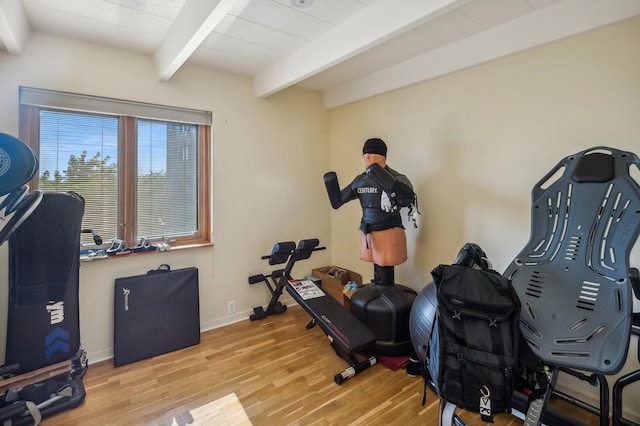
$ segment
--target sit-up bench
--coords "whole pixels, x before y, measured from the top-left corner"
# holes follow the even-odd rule
[[[356,355],[364,351],[375,342],[376,338],[373,332],[332,297],[328,295],[309,279],[288,282],[286,289],[300,306],[307,312],[326,334],[336,352],[349,364],[348,368],[334,376],[335,383],[339,384],[377,363],[379,359],[374,355],[360,361]]]
[[[318,247],[319,239],[307,239],[299,241],[297,247],[293,241],[275,243],[270,255],[261,256],[263,260],[268,260],[270,265],[287,264],[284,269],[276,270],[267,276],[260,274],[249,277],[249,284],[264,282],[272,295],[267,308],[256,307],[250,317],[251,320],[261,320],[270,315],[284,313],[288,307],[278,301],[285,287],[295,300],[312,318],[312,322],[307,325],[307,330],[317,323],[326,334],[337,354],[347,361],[349,367],[342,372],[334,376],[335,383],[339,384],[358,373],[377,363],[378,357],[372,356],[360,361],[356,355],[365,350],[376,341],[376,337],[373,332],[332,297],[327,295],[310,280],[294,281],[290,274],[296,261],[308,259],[314,251],[324,250],[324,247]]]
[[[297,247],[293,241],[275,243],[271,253],[260,258],[268,261],[270,265],[277,265],[287,263],[284,269],[275,270],[271,274],[266,276],[262,274],[251,276],[248,280],[249,284],[255,284],[260,282],[264,282],[271,294],[271,298],[266,309],[261,306],[254,308],[254,313],[250,315],[250,320],[261,320],[270,315],[280,314],[286,311],[287,306],[278,301],[281,295],[287,282],[291,279],[291,272],[295,263],[300,260],[308,259],[314,251],[324,250],[326,247],[316,247],[320,244],[318,239],[308,239],[300,241]]]

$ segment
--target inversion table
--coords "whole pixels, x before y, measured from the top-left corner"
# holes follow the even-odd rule
[[[640,233],[640,186],[631,173],[640,169],[640,161],[635,154],[606,147],[594,147],[563,159],[535,185],[532,191],[532,219],[530,240],[507,268],[504,275],[511,279],[521,301],[521,332],[533,352],[548,368],[548,385],[544,395],[529,403],[525,425],[540,424],[559,371],[579,370],[594,373],[600,378],[601,394],[601,424],[608,424],[608,387],[604,375],[619,373],[627,357],[632,328],[633,310],[633,288],[640,295],[638,270],[629,266],[630,253]]]
[[[600,426],[609,425],[609,388],[605,375],[618,374],[626,360],[632,334],[640,334],[638,314],[633,313],[634,296],[640,299],[640,281],[638,270],[629,266],[630,254],[640,233],[640,161],[635,154],[607,147],[595,147],[564,158],[534,186],[532,191],[531,230],[529,241],[507,268],[504,275],[510,279],[521,301],[520,329],[535,358],[545,367],[542,373],[541,388],[529,401],[514,395],[513,407],[526,412],[524,426],[538,425],[542,423],[564,426],[573,423],[573,419],[547,416],[547,403],[552,393],[561,396],[554,388],[560,371],[600,385],[600,407],[594,407],[574,399],[570,402],[600,415]],[[635,424],[622,419],[622,393],[626,386],[640,380],[640,368],[619,378],[613,389],[613,426]],[[455,415],[455,405],[446,404],[441,407],[440,424],[462,423]]]

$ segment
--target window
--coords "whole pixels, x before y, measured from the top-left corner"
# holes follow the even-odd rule
[[[142,237],[152,241],[169,240],[173,246],[210,243],[209,206],[210,148],[210,113],[110,99],[20,87],[20,138],[39,154],[39,174],[31,186],[45,191],[76,192],[85,198],[85,212],[82,228],[95,230],[106,241],[121,239],[134,246]],[[82,243],[91,244],[92,238],[87,234],[82,237]]]

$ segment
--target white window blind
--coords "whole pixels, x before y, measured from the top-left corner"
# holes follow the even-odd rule
[[[74,191],[85,198],[85,213],[82,228],[97,230],[102,235],[117,236],[118,190],[118,118],[95,115],[42,110],[40,114],[40,143],[39,186],[40,190],[61,192]],[[91,237],[83,234],[83,242],[90,243]]]
[[[138,120],[137,151],[138,155],[137,200],[137,234],[146,237],[156,237],[197,233],[198,212],[193,206],[197,206],[198,170],[198,142],[197,125],[170,123],[145,120]]]
[[[191,241],[208,241],[208,226],[204,222],[208,217],[207,177],[211,175],[208,161],[200,157],[209,151],[208,138],[211,112],[24,87],[20,87],[20,104],[37,113],[37,142],[31,146],[37,147],[40,162],[38,188],[47,191],[74,191],[85,198],[85,213],[82,228],[95,230],[108,242],[115,238],[126,239],[128,244],[136,244],[141,238],[181,240],[187,244]],[[91,234],[82,234],[83,244],[92,244]]]

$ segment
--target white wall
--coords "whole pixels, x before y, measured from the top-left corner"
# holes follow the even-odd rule
[[[640,152],[640,20],[635,20],[326,112],[319,94],[294,88],[266,99],[255,99],[250,79],[185,65],[168,83],[158,83],[150,58],[131,53],[37,34],[31,37],[23,56],[0,55],[0,131],[18,135],[18,85],[23,85],[209,110],[213,112],[213,156],[214,172],[213,225],[215,247],[135,256],[87,263],[81,267],[81,336],[93,362],[112,355],[113,281],[117,277],[143,273],[165,262],[175,268],[196,266],[200,269],[201,319],[203,330],[247,317],[251,308],[266,303],[269,296],[263,286],[248,286],[247,276],[269,270],[260,256],[269,252],[274,242],[317,237],[330,248],[295,268],[295,275],[307,274],[313,267],[335,264],[359,271],[367,281],[372,275],[372,266],[358,259],[358,227],[361,210],[356,201],[332,213],[320,178],[326,170],[336,170],[343,186],[362,170],[361,147],[365,139],[376,135],[388,141],[390,166],[408,175],[417,189],[422,213],[419,229],[407,228],[410,259],[397,269],[397,282],[419,289],[430,280],[430,270],[439,263],[450,263],[464,241],[478,242],[491,257],[497,270],[503,270],[529,238],[530,191],[534,184],[563,157],[593,146],[604,145]],[[6,244],[0,248],[0,271],[6,271]],[[227,300],[236,300],[238,315],[227,315]],[[595,390],[565,383],[591,398]],[[638,367],[634,352],[623,372]],[[6,291],[6,273],[0,273],[0,294]],[[640,266],[638,248],[632,254],[632,264]],[[632,396],[625,407],[639,406]],[[627,394],[638,395],[636,385]]]
[[[502,272],[528,240],[530,227],[530,194],[534,185],[564,157],[592,147],[603,145],[640,154],[640,18],[631,21],[520,54],[330,111],[331,163],[343,186],[362,170],[361,149],[365,138],[379,136],[389,145],[388,164],[411,179],[417,191],[422,213],[419,229],[407,228],[410,260],[396,269],[396,281],[419,290],[430,280],[430,270],[440,263],[451,263],[464,243],[470,241],[480,244],[493,261],[495,268]],[[354,202],[332,213],[332,261],[359,272],[369,280],[372,276],[372,266],[358,259],[358,229],[361,208]],[[638,392],[640,384],[627,390],[625,406],[640,418]],[[596,390],[565,380],[564,385],[594,397]],[[634,348],[624,371],[640,368]],[[631,264],[640,268],[640,244],[636,244]]]
[[[158,82],[151,58],[132,53],[34,33],[21,57],[0,53],[0,131],[18,136],[18,85],[27,86],[213,111],[213,247],[140,255],[82,263],[80,285],[81,340],[92,362],[111,357],[113,352],[113,286],[115,278],[145,273],[167,262],[173,269],[192,266],[199,267],[200,285],[200,311],[202,328],[206,329],[247,318],[253,307],[267,304],[270,295],[264,284],[248,285],[247,278],[251,275],[270,271],[270,266],[259,256],[270,253],[274,242],[318,237],[323,244],[330,244],[330,209],[321,176],[329,166],[327,116],[319,93],[293,88],[267,99],[255,99],[251,79],[222,72],[216,72],[193,66],[185,66],[168,82]],[[313,254],[311,259],[299,263],[294,269],[294,276],[308,275],[312,268],[327,265],[330,254],[328,250]],[[7,294],[7,243],[0,247],[0,294]],[[6,331],[6,297],[1,297],[0,330]],[[237,312],[234,316],[227,313],[228,300],[235,300]],[[54,242],[41,240],[38,244],[51,244],[54,250]],[[285,292],[283,300],[291,300]]]

